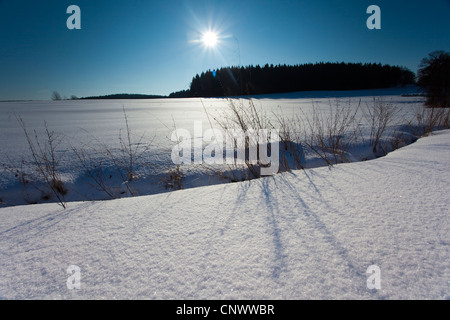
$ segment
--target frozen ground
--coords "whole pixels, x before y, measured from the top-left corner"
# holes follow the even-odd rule
[[[67,191],[65,201],[103,200],[112,198],[109,193],[121,198],[133,195],[149,195],[168,191],[168,170],[175,168],[169,156],[175,144],[170,138],[174,129],[186,129],[196,138],[193,132],[195,121],[202,123],[204,131],[210,128],[210,121],[215,124],[214,115],[219,115],[229,108],[229,102],[223,99],[162,99],[158,100],[103,100],[0,102],[0,207],[37,203],[47,203],[57,201],[41,183],[43,178],[38,176],[24,133],[17,118],[22,118],[31,139],[35,142],[35,132],[42,147],[46,147],[45,125],[55,134],[57,171]],[[415,87],[383,90],[339,92],[306,92],[254,97],[254,103],[258,111],[267,115],[276,124],[273,113],[280,113],[288,118],[298,115],[310,117],[315,107],[326,116],[331,105],[354,108],[371,106],[374,96],[392,105],[395,110],[395,115],[388,132],[402,127],[409,119],[414,119],[415,113],[423,108],[423,98],[400,95],[404,93],[415,93]],[[125,181],[116,168],[126,167],[126,156],[120,158],[120,165],[107,159],[107,150],[120,154],[121,149],[120,138],[127,143],[127,133],[123,107],[126,113],[131,134],[132,147],[139,151],[145,150],[133,164],[134,178],[133,182]],[[183,168],[183,188],[195,187],[228,182],[201,166],[188,166]],[[90,176],[73,150],[86,155],[87,164],[92,171],[103,179],[110,192],[106,193]],[[367,145],[360,141],[354,148],[350,158],[354,161],[372,158],[367,153]],[[306,154],[303,165],[310,168],[325,165],[315,154]],[[361,118],[357,128],[367,139],[368,119]],[[205,110],[211,115],[209,119]]]
[[[0,208],[0,297],[6,299],[450,299],[449,248],[449,192],[450,130],[438,132],[376,160],[294,171],[252,181],[217,185],[133,198],[90,202],[70,202],[66,210],[55,204],[45,204]],[[367,268],[374,265],[379,267],[380,289],[369,289]],[[67,274],[69,266],[77,266],[78,273]]]

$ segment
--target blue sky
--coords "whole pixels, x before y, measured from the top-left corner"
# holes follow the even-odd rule
[[[297,64],[320,62],[373,62],[404,66],[416,72],[421,59],[436,50],[450,51],[450,0],[411,1],[359,0],[300,1],[230,0],[224,1],[204,0],[200,1],[76,0],[31,1],[15,0],[0,0],[0,100],[25,99],[50,99],[51,93],[56,90],[63,96],[75,95],[80,97],[118,93],[168,94],[174,91],[188,89],[192,78],[203,71],[231,65]],[[366,27],[367,7],[374,4],[381,8],[381,30],[370,30]],[[69,16],[66,12],[69,5],[78,5],[81,10],[81,30],[69,30],[65,24]],[[207,29],[215,30],[219,36],[219,42],[215,48],[206,48],[198,41]]]

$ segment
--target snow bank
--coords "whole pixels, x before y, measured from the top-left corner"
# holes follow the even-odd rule
[[[184,190],[163,194],[99,202],[71,202],[65,210],[55,204],[47,204],[0,208],[0,297],[6,299],[449,299],[449,272],[449,189],[450,129],[437,133],[379,159],[281,174],[248,182],[218,185]],[[369,266],[379,266],[380,289],[368,289],[368,281],[373,275],[365,273]],[[79,273],[68,274],[69,266],[77,266]],[[79,280],[79,289],[74,289],[74,277]]]

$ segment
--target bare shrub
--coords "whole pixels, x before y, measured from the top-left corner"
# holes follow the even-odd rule
[[[165,183],[165,189],[168,190],[168,189],[173,190],[179,190],[183,189],[183,185],[182,181],[184,176],[183,175],[180,169],[180,168],[179,164],[174,168],[172,168],[168,170],[167,175],[163,180]]]
[[[149,150],[151,146],[151,142],[144,145],[142,143],[144,139],[144,134],[140,136],[137,142],[132,141],[131,137],[132,133],[130,129],[128,121],[128,117],[126,113],[124,106],[123,111],[125,121],[126,129],[126,138],[122,137],[122,131],[120,131],[119,138],[121,148],[120,149],[121,156],[119,162],[117,158],[111,157],[111,158],[115,163],[122,162],[124,166],[126,173],[126,177],[129,182],[133,181],[135,177],[135,165],[145,153]]]
[[[396,128],[395,128],[388,141],[389,142],[384,143],[384,149],[387,150],[396,150],[414,142],[417,140],[417,137],[410,133],[405,127],[406,126],[401,126]]]
[[[270,141],[269,137],[264,137],[260,135],[260,131],[274,128],[265,112],[262,109],[258,110],[253,100],[249,99],[247,104],[244,104],[244,99],[237,100],[233,99],[228,99],[228,108],[213,118],[220,128],[230,135],[227,138],[234,142],[234,146],[237,146],[236,136],[232,136],[232,132],[251,133],[245,136],[244,147],[245,152],[243,167],[247,170],[243,170],[241,166],[237,164],[233,165],[227,164],[228,168],[228,172],[232,176],[229,178],[233,181],[248,180],[261,177],[261,167],[267,165],[263,160],[258,157],[254,162],[250,155],[252,148],[256,148],[256,154],[259,155],[259,147],[266,145],[269,149]],[[233,153],[237,154],[238,150],[235,148]],[[209,114],[204,107],[209,119]],[[213,127],[210,120],[211,129]]]
[[[349,102],[347,106],[340,106],[339,101],[337,100],[334,106],[329,101],[329,113],[325,115],[313,101],[313,114],[309,117],[305,115],[298,121],[303,121],[304,133],[304,141],[305,145],[322,159],[330,166],[337,163],[348,161],[347,154],[352,144],[357,142],[358,137],[356,133],[357,131],[354,127],[356,120],[356,116],[360,105],[359,103],[358,108],[353,108]]]
[[[302,140],[301,133],[303,128],[298,116],[290,118],[288,118],[281,110],[277,113],[274,112],[274,116],[277,122],[277,125],[279,129],[279,135],[281,147],[281,159],[280,163],[281,171],[289,171],[292,169],[304,169],[304,151],[302,145]]]
[[[145,155],[150,149],[153,143],[154,137],[147,143],[145,132],[136,140],[132,131],[129,125],[128,118],[125,107],[122,107],[125,123],[125,137],[120,128],[119,132],[119,148],[115,149],[103,141],[96,137],[92,137],[99,147],[91,145],[86,147],[92,152],[86,152],[86,150],[73,148],[72,149],[83,167],[88,177],[92,179],[99,190],[103,191],[111,198],[117,198],[114,188],[108,181],[109,174],[105,174],[104,165],[104,161],[106,160],[112,164],[130,195],[135,196],[137,191],[130,185],[137,177],[136,170]],[[86,155],[92,153],[106,155],[106,159],[98,159]]]
[[[109,198],[114,199],[118,197],[114,191],[113,187],[110,183],[111,176],[106,173],[103,164],[103,159],[94,158],[84,148],[78,149],[72,146],[72,151],[79,161],[86,175],[94,183],[91,186],[95,188],[96,190],[105,192]],[[91,151],[96,149],[91,146]],[[97,154],[97,152],[94,153]]]
[[[45,141],[41,142],[36,131],[34,131],[34,139],[32,139],[28,132],[24,120],[19,116],[16,117],[25,135],[32,158],[36,167],[36,170],[40,176],[44,180],[45,184],[56,198],[59,204],[64,208],[66,208],[65,196],[68,192],[61,178],[61,176],[58,170],[59,161],[56,155],[57,148],[62,139],[53,133],[55,132],[49,130],[46,123],[44,124],[45,130]]]
[[[417,109],[415,119],[409,121],[409,125],[414,134],[419,137],[424,136],[430,135],[434,130],[445,129],[450,128],[450,108],[429,108],[425,107],[418,111]]]
[[[375,154],[379,151],[377,149],[380,144],[381,139],[387,128],[392,122],[394,118],[395,112],[395,108],[391,102],[384,102],[382,98],[378,98],[374,97],[372,106],[366,104],[366,108],[362,109],[364,117],[369,124],[370,130],[369,144],[372,148],[373,153]]]

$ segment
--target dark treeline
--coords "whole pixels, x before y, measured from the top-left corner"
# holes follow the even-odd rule
[[[190,91],[188,90],[183,90],[179,91],[170,93],[168,97],[171,98],[185,98],[190,97]]]
[[[384,65],[373,63],[345,63],[323,63],[296,65],[292,66],[284,65],[265,65],[264,67],[256,66],[222,68],[214,71],[209,70],[193,77],[188,96],[195,97],[214,97],[246,95],[280,93],[300,91],[333,90],[352,90],[386,88],[405,85],[415,83],[415,73],[403,67]]]
[[[135,94],[113,94],[109,95],[100,96],[84,97],[79,99],[151,99],[166,98],[166,96],[155,95]]]

